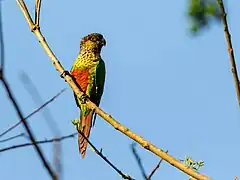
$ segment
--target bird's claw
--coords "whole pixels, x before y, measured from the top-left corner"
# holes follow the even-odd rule
[[[80,100],[82,104],[85,104],[87,100],[87,95],[83,94],[82,96],[81,94]]]
[[[63,78],[67,75],[69,75],[71,74],[67,71],[65,70],[61,73],[60,77]]]

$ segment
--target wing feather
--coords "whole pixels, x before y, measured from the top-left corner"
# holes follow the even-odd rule
[[[105,64],[103,60],[100,60],[96,68],[96,74],[95,83],[96,91],[95,102],[97,106],[99,106],[101,98],[103,93],[105,81],[105,75],[106,73]],[[93,125],[95,124],[96,116],[96,112],[94,115],[93,121]]]

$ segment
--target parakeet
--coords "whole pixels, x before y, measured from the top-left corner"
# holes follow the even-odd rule
[[[106,42],[102,34],[97,33],[92,33],[84,37],[83,37],[80,43],[80,50],[79,54],[74,63],[71,70],[71,74],[73,78],[77,84],[89,99],[93,102],[98,106],[99,106],[102,94],[103,94],[105,79],[106,70],[105,69],[105,64],[100,55],[102,47],[106,45]],[[94,123],[96,116],[95,112],[87,107],[85,103],[74,94],[77,106],[80,108],[80,116],[79,127],[81,131],[85,136],[85,137],[89,138],[91,128]],[[84,138],[79,132],[78,134],[78,139],[79,151],[84,159],[85,156],[88,142]]]

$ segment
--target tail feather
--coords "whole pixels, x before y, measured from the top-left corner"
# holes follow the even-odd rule
[[[80,119],[81,127],[82,127],[81,131],[87,139],[90,135],[90,131],[92,126],[92,121],[93,111],[92,111],[86,116],[81,116],[81,121]],[[79,133],[78,134],[78,139],[79,151],[81,154],[83,159],[85,156],[88,143],[86,139]]]

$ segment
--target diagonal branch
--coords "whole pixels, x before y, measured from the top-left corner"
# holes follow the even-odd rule
[[[0,13],[0,50],[1,54],[0,59],[1,57],[0,62],[1,60],[0,69],[0,76],[1,76],[4,70],[4,61],[5,53],[4,55],[5,51],[4,48],[3,33],[3,29],[2,25],[3,27],[2,18],[2,13]],[[2,4],[1,4],[2,2],[0,1],[0,12],[2,12]]]
[[[41,4],[41,0],[36,0],[35,9],[35,25],[39,27],[40,12]]]
[[[152,170],[148,176],[147,176],[144,168],[140,157],[137,152],[135,146],[137,145],[134,143],[132,143],[131,147],[133,154],[136,159],[141,172],[144,179],[146,180],[150,180],[153,175],[157,170],[160,166],[161,162],[162,164],[163,159],[160,159],[160,160],[153,170]],[[165,152],[168,153],[168,151]]]
[[[20,76],[20,80],[23,82],[24,86],[24,87],[29,94],[30,96],[31,94],[32,99],[36,105],[40,105],[44,104],[44,102],[37,88],[34,83],[27,74],[23,72]],[[57,123],[56,122],[52,116],[52,115],[47,106],[42,113],[43,116],[45,120],[47,125],[48,125],[49,129],[53,134],[55,136],[61,136],[60,134],[60,130]],[[52,98],[53,100],[57,97],[63,92],[67,89],[62,89],[59,93]]]
[[[108,164],[119,174],[120,174],[123,179],[132,180],[134,180],[132,177],[121,172],[123,171],[120,170],[112,163],[103,155],[102,150],[101,148],[100,152],[89,140],[81,131],[78,131],[84,138],[93,149],[96,153],[98,155]]]
[[[22,121],[23,125],[29,136],[31,141],[33,144],[44,166],[47,170],[49,174],[52,178],[53,180],[57,180],[58,179],[54,171],[52,170],[40,148],[35,142],[36,142],[35,137],[32,132],[28,124],[25,120],[18,104],[15,98],[14,97],[9,85],[8,84],[8,83],[4,76],[3,71],[4,70],[0,69],[0,79],[8,95],[9,99],[12,103],[19,117]],[[5,56],[4,58],[4,54],[0,57],[2,58],[1,61],[4,62]],[[2,46],[4,45],[2,41]],[[5,50],[1,47],[3,51]],[[0,13],[1,15],[1,10]],[[1,21],[0,23],[2,23]],[[2,27],[2,24],[1,25]]]
[[[226,39],[227,46],[230,58],[231,68],[233,76],[236,89],[236,90],[238,101],[239,107],[240,105],[240,84],[237,69],[235,60],[234,53],[231,40],[231,36],[229,32],[227,20],[227,15],[225,11],[224,5],[222,0],[217,0],[218,3],[221,11],[222,20],[224,27],[224,32]]]
[[[6,142],[11,140],[16,139],[16,138],[25,136],[25,133],[21,133],[17,135],[14,135],[14,136],[1,140],[0,139],[0,143]]]
[[[39,92],[34,83],[30,78],[25,72],[22,72],[20,78],[23,83],[25,88],[32,97],[33,102],[34,101],[36,105],[40,104],[44,104],[44,101],[43,101]],[[55,137],[60,137],[61,135],[58,125],[54,119],[48,107],[47,106],[43,112],[42,110],[42,114],[46,123],[48,126],[48,127]],[[61,143],[59,142],[54,142],[53,145],[53,161],[55,166],[55,170],[59,178],[61,175],[61,168],[62,170],[61,161]],[[35,7],[39,7],[41,5],[37,5],[37,4],[41,2],[38,1]]]
[[[1,132],[0,137],[4,136],[6,134],[15,128],[23,122],[23,120],[26,120],[32,116],[36,113],[38,112],[46,106],[53,101],[62,93],[67,89],[65,88],[63,89],[57,94],[53,97],[43,104],[38,108],[36,109],[22,120],[22,119],[15,124],[13,125],[2,133]]]
[[[26,18],[27,21],[29,25],[31,24],[33,25],[30,27],[32,31],[34,27],[34,25],[33,21],[30,15],[26,6],[26,5],[23,0],[17,0],[17,2],[23,13],[25,18]]]
[[[60,141],[70,138],[74,137],[77,133],[72,133],[72,134],[65,136],[63,136],[59,138],[55,138],[39,141],[34,142],[36,143],[29,142],[31,143],[25,143],[21,144],[8,147],[0,149],[0,152],[3,152],[11,150],[18,148],[20,148],[30,146],[35,146],[35,144],[41,144],[50,143],[58,141]]]
[[[94,109],[97,114],[110,124],[117,130],[121,132],[138,143],[143,147],[148,150],[160,157],[175,167],[179,169],[187,174],[200,180],[210,180],[210,178],[191,169],[187,167],[182,163],[173,157],[166,153],[161,149],[152,144],[122,125],[117,121],[110,115],[105,112],[98,107],[92,102],[88,99],[87,98],[86,104],[89,108]],[[38,28],[34,25],[32,20],[30,16],[28,16],[29,14],[27,9],[22,4],[24,3],[23,0],[16,0],[26,19],[30,28],[32,31],[36,36],[39,42],[43,48],[46,52],[56,69],[73,90],[77,97],[81,98],[83,94],[76,84],[75,83],[72,78],[68,71],[65,70],[59,61],[50,48],[42,34],[39,28]]]
[[[157,165],[151,172],[148,176],[146,180],[150,180],[153,175],[160,166],[161,162],[162,164],[163,159],[160,159],[159,163]],[[165,152],[168,153],[168,150]]]
[[[17,112],[18,115],[22,122],[24,127],[28,134],[30,139],[34,146],[43,164],[47,170],[49,174],[52,178],[53,180],[57,180],[58,179],[56,175],[53,170],[52,170],[40,148],[35,142],[36,142],[35,137],[32,132],[29,126],[27,121],[24,118],[19,106],[16,101],[10,88],[7,82],[4,77],[3,75],[1,78],[1,80],[2,82],[6,91],[7,91],[8,96],[14,107]]]
[[[144,179],[147,179],[147,176],[144,168],[140,157],[137,152],[135,147],[136,145],[136,143],[132,143],[131,147],[132,151],[133,154],[137,162],[141,172]]]

